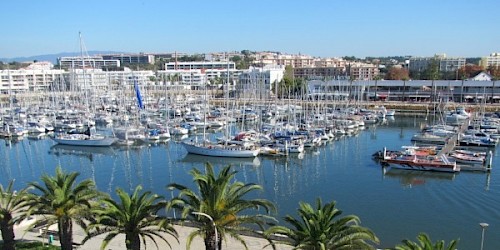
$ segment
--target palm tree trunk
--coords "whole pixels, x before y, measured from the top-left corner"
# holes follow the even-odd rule
[[[73,248],[72,233],[72,220],[68,218],[61,218],[58,223],[59,233],[61,248],[63,250],[72,250]]]
[[[215,238],[215,231],[211,231],[206,233],[205,242],[206,250],[217,250],[221,249],[221,241]],[[217,242],[217,246],[216,244]]]
[[[7,214],[2,215],[5,217],[1,220],[0,225],[0,229],[2,234],[3,244],[3,248],[1,249],[9,250],[13,250],[16,248],[14,247],[15,241],[15,236],[13,228],[13,226],[10,222],[12,219],[12,215],[7,213]]]
[[[126,236],[126,246],[127,250],[140,250],[140,239],[138,235],[136,234],[127,233]]]

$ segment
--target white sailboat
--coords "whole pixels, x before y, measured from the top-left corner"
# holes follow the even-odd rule
[[[110,146],[118,140],[117,138],[104,135],[96,133],[95,127],[88,121],[86,133],[78,134],[71,134],[61,133],[56,135],[53,140],[59,144],[65,145],[80,146]],[[83,50],[81,32],[80,35],[80,48],[82,63],[82,72],[85,76],[85,65]],[[86,86],[86,78],[84,75],[84,91],[88,91],[88,86]],[[86,106],[89,107],[88,101],[88,97],[89,96],[85,95]],[[83,126],[83,124],[80,125]]]
[[[119,139],[118,144],[123,145],[131,145],[135,143],[139,143],[140,144],[149,142],[146,136],[145,131],[146,131],[143,127],[135,125],[130,124],[128,117],[124,126],[114,128],[114,132],[115,136]],[[137,81],[134,80],[134,90],[136,97],[138,107],[139,111],[143,110],[144,108],[142,97]],[[134,119],[137,124],[138,120]],[[137,116],[140,117],[140,115]]]
[[[224,144],[212,143],[206,139],[206,126],[203,126],[203,142],[197,142],[196,140],[184,141],[183,140],[182,144],[188,153],[200,155],[219,157],[223,157],[244,158],[256,157],[259,153],[260,149],[254,145],[242,145],[223,143]],[[204,124],[207,124],[208,99],[207,90],[205,87],[205,105]]]
[[[88,132],[84,134],[58,134],[52,139],[59,144],[65,145],[80,146],[109,146],[116,142],[119,139],[91,132],[96,129],[92,127],[88,129]]]
[[[241,145],[236,145],[232,144],[226,145],[221,144],[205,143],[200,143],[184,141],[183,140],[182,144],[188,152],[188,153],[200,155],[219,157],[223,157],[246,158],[255,157],[259,154],[260,150],[256,147],[245,147]]]

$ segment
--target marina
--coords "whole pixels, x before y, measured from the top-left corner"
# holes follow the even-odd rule
[[[485,221],[490,224],[487,234],[493,235],[500,230],[499,225],[500,187],[497,183],[498,173],[494,166],[489,172],[479,171],[450,173],[446,172],[420,171],[384,168],[370,156],[383,147],[396,149],[409,145],[411,138],[433,119],[420,116],[400,116],[396,115],[376,123],[336,134],[332,139],[325,139],[317,146],[305,148],[303,152],[279,156],[258,155],[252,158],[213,157],[189,154],[182,143],[187,140],[201,139],[203,134],[200,130],[184,135],[173,136],[168,140],[159,140],[153,143],[135,143],[131,145],[114,144],[107,147],[59,145],[47,135],[40,137],[13,137],[4,139],[0,145],[0,153],[4,160],[0,162],[0,182],[5,183],[11,179],[16,179],[16,188],[20,188],[29,182],[38,180],[43,173],[53,174],[55,167],[59,165],[67,170],[80,172],[83,178],[90,178],[96,181],[98,189],[112,194],[116,186],[132,191],[139,183],[145,188],[169,198],[173,195],[165,189],[166,185],[173,182],[191,185],[192,181],[187,171],[195,167],[200,169],[206,161],[218,167],[229,164],[237,168],[237,180],[256,183],[264,187],[261,196],[274,202],[278,208],[277,218],[281,219],[285,214],[294,214],[299,201],[313,202],[318,195],[324,200],[335,200],[344,214],[354,214],[360,217],[363,225],[372,229],[381,240],[381,248],[393,246],[406,238],[413,238],[420,232],[426,232],[434,238],[448,240],[460,238],[460,249],[476,249],[480,239],[480,229],[477,223]],[[235,131],[248,131],[259,123],[230,123],[227,129]],[[218,130],[208,129],[206,134],[211,141],[224,136],[226,127]],[[486,237],[487,249],[500,248],[494,237]],[[492,148],[493,163],[498,162],[498,153]],[[107,127],[98,127],[97,132],[105,134]]]
[[[2,230],[0,249],[60,248],[85,250],[160,249],[338,249],[378,249],[434,248],[500,250],[500,153],[500,33],[495,32],[500,16],[479,10],[500,10],[500,1],[346,1],[294,2],[279,1],[128,1],[120,4],[112,1],[6,1],[2,6],[5,21],[0,49],[0,183],[3,189],[0,213]],[[71,190],[73,180],[84,187]]]

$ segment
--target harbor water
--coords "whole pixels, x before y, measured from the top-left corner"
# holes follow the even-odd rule
[[[385,170],[371,157],[373,153],[385,147],[389,149],[399,149],[404,145],[410,145],[410,139],[426,122],[422,117],[397,117],[380,124],[370,126],[350,136],[344,136],[315,149],[308,149],[302,154],[283,157],[271,157],[261,156],[251,159],[237,159],[217,158],[189,155],[180,143],[181,138],[173,138],[168,142],[151,145],[120,147],[77,147],[57,145],[49,138],[36,139],[28,138],[18,141],[3,141],[0,145],[0,183],[6,185],[11,178],[16,180],[15,186],[18,190],[33,181],[40,181],[41,174],[53,175],[57,165],[68,171],[79,171],[81,179],[88,178],[94,179],[99,190],[111,193],[118,187],[131,191],[138,185],[171,199],[172,193],[165,186],[174,182],[192,187],[193,183],[189,171],[193,168],[202,168],[205,162],[210,162],[218,168],[230,164],[238,171],[237,180],[248,183],[253,182],[261,185],[265,188],[259,196],[270,200],[277,205],[278,211],[275,216],[280,220],[287,214],[295,216],[299,201],[312,202],[319,196],[325,202],[335,200],[338,208],[346,215],[353,214],[359,216],[363,226],[371,228],[381,240],[380,248],[393,247],[404,239],[416,241],[416,236],[421,232],[426,232],[433,241],[459,239],[459,249],[479,249],[481,242],[481,221],[490,224],[485,232],[484,249],[500,249],[500,181],[500,169],[495,168],[500,161],[498,152],[494,152],[492,173],[476,172],[442,173],[402,170]]]

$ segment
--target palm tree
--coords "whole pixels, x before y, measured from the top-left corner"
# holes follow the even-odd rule
[[[418,241],[418,243],[406,239],[402,241],[403,244],[395,247],[395,250],[456,250],[457,248],[458,240],[452,240],[446,247],[444,240],[442,240],[438,241],[434,244],[428,235],[424,233],[420,233],[417,237]]]
[[[3,244],[3,249],[8,250],[15,249],[14,245],[15,243],[15,236],[13,227],[15,223],[25,218],[25,214],[27,207],[26,203],[26,199],[27,189],[21,189],[18,193],[12,189],[14,182],[15,181],[11,180],[8,185],[6,189],[0,184],[0,229],[2,234]]]
[[[378,243],[379,241],[372,231],[367,228],[359,226],[360,221],[357,216],[351,215],[336,219],[342,212],[335,207],[335,202],[328,203],[323,206],[320,197],[316,202],[316,206],[314,209],[309,203],[300,202],[298,212],[300,218],[296,219],[289,215],[283,219],[294,227],[290,228],[283,226],[273,226],[266,231],[266,235],[279,234],[289,237],[279,242],[279,243],[291,245],[298,249],[309,249],[313,250],[328,249],[375,249],[372,245],[368,244],[367,241]]]
[[[44,174],[41,178],[44,185],[41,185],[35,182],[30,183],[29,186],[34,188],[40,194],[30,193],[29,213],[37,215],[45,215],[37,222],[45,224],[49,224],[58,223],[58,234],[62,250],[69,250],[73,249],[73,221],[85,229],[87,221],[92,219],[90,212],[94,200],[102,195],[96,190],[95,184],[92,180],[88,179],[78,183],[75,181],[80,174],[76,172],[66,173],[58,165],[55,176],[51,176]]]
[[[229,236],[237,240],[247,249],[246,243],[240,235],[241,232],[255,232],[254,228],[247,227],[251,225],[256,225],[262,230],[264,230],[264,226],[268,220],[274,220],[272,217],[261,214],[250,214],[247,212],[254,209],[257,210],[262,207],[266,212],[275,211],[275,207],[273,203],[264,199],[245,199],[244,197],[253,191],[262,190],[261,186],[253,183],[247,184],[232,181],[237,171],[231,171],[231,166],[225,166],[216,176],[213,166],[209,163],[205,164],[205,174],[196,168],[190,171],[198,190],[198,193],[184,186],[174,183],[167,186],[171,190],[176,189],[180,191],[179,196],[172,199],[171,204],[174,208],[182,209],[182,217],[185,218],[189,217],[200,226],[188,236],[187,243],[188,250],[193,239],[197,236],[204,238],[206,249],[221,249],[221,241]]]
[[[120,204],[110,198],[104,198],[102,206],[96,207],[95,212],[97,216],[97,220],[89,225],[87,229],[88,235],[84,240],[84,242],[91,238],[101,234],[108,233],[101,245],[101,249],[105,249],[109,242],[119,234],[125,234],[126,248],[133,250],[140,250],[141,240],[145,243],[147,238],[151,239],[158,249],[158,246],[155,237],[159,238],[165,242],[171,247],[169,243],[160,232],[166,233],[172,236],[177,240],[178,236],[176,230],[170,225],[165,217],[156,215],[158,211],[166,206],[166,202],[162,196],[152,195],[150,191],[141,193],[142,187],[138,185],[132,195],[130,195],[118,188],[116,192],[120,200]]]

